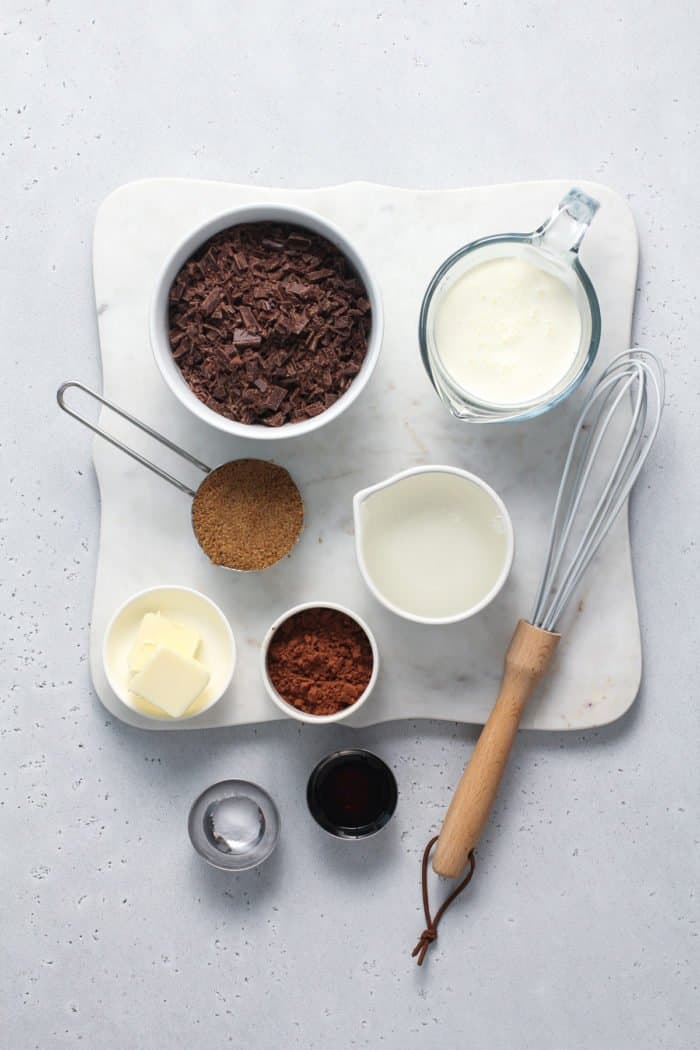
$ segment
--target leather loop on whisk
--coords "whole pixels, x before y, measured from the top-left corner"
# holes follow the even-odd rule
[[[412,957],[417,957],[417,964],[421,967],[429,947],[438,938],[437,927],[446,910],[471,881],[475,868],[475,855],[473,850],[468,854],[469,868],[465,877],[446,898],[438,909],[433,917],[431,917],[428,887],[428,867],[431,850],[439,838],[435,835],[427,844],[424,851],[422,861],[422,897],[426,926],[421,934],[415,947],[412,952]]]

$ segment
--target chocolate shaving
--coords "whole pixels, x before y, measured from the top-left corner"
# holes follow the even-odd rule
[[[255,347],[260,345],[262,341],[261,336],[255,334],[247,331],[244,329],[234,329],[233,336],[234,345],[238,347],[240,346]]]
[[[371,324],[371,311],[366,289],[346,257],[328,240],[302,228],[271,221],[233,226],[210,239],[181,267],[169,292],[169,331],[173,356],[190,388],[203,403],[226,418],[247,424],[256,423],[274,427],[309,419],[326,410],[346,391],[359,372],[366,355]]]
[[[257,328],[257,324],[255,316],[252,310],[248,307],[242,304],[239,308],[240,315],[246,328],[250,330]]]

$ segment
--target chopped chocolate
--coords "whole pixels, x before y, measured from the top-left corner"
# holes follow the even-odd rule
[[[259,346],[262,342],[261,336],[245,330],[246,329],[234,329],[233,336],[234,345],[239,346],[243,346],[254,347]],[[212,338],[216,338],[215,334]]]
[[[350,386],[366,357],[372,312],[364,285],[343,253],[328,240],[304,228],[274,221],[236,225],[212,237],[183,265],[174,280],[169,293],[169,333],[173,357],[194,394],[212,410],[234,421],[275,427],[312,418],[329,408]]]

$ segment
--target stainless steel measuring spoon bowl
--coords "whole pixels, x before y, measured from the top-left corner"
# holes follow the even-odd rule
[[[147,424],[90,388],[77,381],[67,381],[60,386],[56,396],[59,407],[66,413],[103,439],[191,498],[194,502],[206,479],[228,464],[222,464],[215,468],[209,466]],[[203,473],[206,478],[194,489],[126,444],[118,438],[90,420],[68,404],[66,400],[66,393],[72,389],[79,390],[88,397],[96,401],[171,451]],[[263,571],[287,555],[297,543],[303,529],[303,518],[302,523],[292,544],[273,562],[260,568],[240,568],[215,562],[209,555],[200,540],[192,519],[191,524],[194,537],[199,547],[211,563],[235,573],[250,573]],[[292,484],[297,487],[291,478]]]

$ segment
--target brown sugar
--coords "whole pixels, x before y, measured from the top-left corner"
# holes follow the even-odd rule
[[[301,532],[304,515],[302,498],[297,487],[288,472],[282,467],[266,461],[254,459],[240,459],[226,463],[210,472],[198,489],[193,501],[192,520],[195,534],[204,552],[214,564],[240,570],[259,570],[271,566],[290,551]]]
[[[372,675],[374,661],[370,642],[365,631],[352,617],[336,609],[318,607],[303,610],[291,616],[278,627],[269,644],[267,656],[267,670],[271,683],[284,700],[302,711],[319,716],[334,714],[354,704],[366,690]]]

